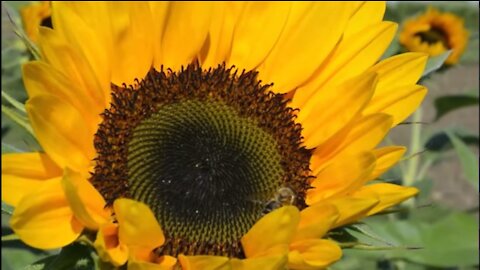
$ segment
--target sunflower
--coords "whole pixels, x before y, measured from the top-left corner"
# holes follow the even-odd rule
[[[445,62],[450,65],[458,62],[460,57],[464,51],[468,41],[468,31],[465,29],[463,19],[451,13],[446,12],[442,13],[435,9],[430,7],[425,13],[415,18],[406,21],[400,34],[399,41],[408,51],[417,52],[425,52],[432,56],[437,56],[449,50],[453,50]]]
[[[32,3],[20,9],[20,13],[22,21],[23,27],[27,36],[31,41],[36,42],[38,38],[39,26],[51,27],[51,16],[50,1],[43,1],[39,2]]]
[[[101,258],[117,266],[128,264],[130,268],[188,269],[321,269],[341,258],[341,250],[335,241],[324,238],[329,230],[377,213],[416,194],[417,189],[386,183],[370,183],[399,161],[406,149],[400,146],[376,147],[388,132],[417,109],[427,90],[416,83],[423,71],[427,55],[420,53],[407,53],[377,62],[395,35],[396,24],[382,21],[385,2],[231,2],[227,3],[167,2],[53,2],[52,7],[53,29],[40,27],[38,44],[43,58],[23,65],[23,78],[29,97],[26,107],[32,127],[44,152],[7,154],[2,156],[2,200],[16,207],[10,222],[12,229],[27,244],[40,249],[58,248],[68,245],[83,235],[89,236]]]

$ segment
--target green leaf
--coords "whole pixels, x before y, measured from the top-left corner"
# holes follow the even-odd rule
[[[32,128],[28,120],[29,119],[24,116],[23,116],[17,111],[2,104],[1,108],[3,113],[11,119],[16,123],[22,127],[32,135],[34,136],[34,133]]]
[[[61,250],[60,254],[47,257],[32,264],[24,268],[24,270],[91,270],[95,270],[95,263],[93,257],[95,251],[92,247],[79,243],[74,243],[70,245],[65,247]]]
[[[478,251],[478,222],[476,218],[466,214],[458,212],[440,216],[437,221],[433,222],[424,221],[417,219],[401,220],[397,220],[390,222],[386,219],[372,218],[365,221],[377,234],[397,245],[411,246],[416,247],[422,247],[422,249],[410,250],[406,249],[400,250],[367,251],[359,250],[345,250],[346,254],[377,260],[383,258],[391,260],[400,259],[404,259],[415,263],[438,267],[464,267],[477,265],[479,260]]]
[[[434,104],[436,111],[435,121],[436,121],[443,116],[448,113],[454,110],[462,108],[468,106],[477,105],[479,104],[479,100],[478,96],[476,97],[468,95],[451,95],[447,96],[442,96],[435,99]]]
[[[453,146],[449,137],[446,132],[442,131],[433,135],[433,136],[428,139],[424,146],[425,148],[426,149],[432,152],[440,152],[449,150],[453,148]],[[479,143],[479,137],[475,135],[462,135],[455,133],[456,136],[467,145],[473,145],[478,147]]]
[[[477,157],[468,147],[464,142],[453,133],[448,130],[446,133],[450,139],[454,147],[461,162],[465,176],[470,182],[478,191],[479,188],[479,172],[478,161]]]
[[[2,201],[1,204],[1,209],[2,213],[6,214],[11,216],[13,212],[13,210],[14,208],[8,204],[6,204],[6,203]]]
[[[453,51],[449,50],[437,56],[433,57],[429,57],[424,71],[422,75],[422,78],[426,76],[435,71],[439,70],[443,65],[446,60],[452,52]]]
[[[22,150],[6,143],[2,142],[1,151],[2,154],[7,153],[16,153],[23,152]]]
[[[2,91],[1,92],[2,97],[6,99],[10,104],[18,110],[23,113],[27,113],[26,112],[24,104],[21,103],[16,100],[8,94],[6,92]]]
[[[1,241],[3,242],[4,241],[13,241],[20,240],[19,236],[13,233],[13,234],[6,235],[1,237]]]

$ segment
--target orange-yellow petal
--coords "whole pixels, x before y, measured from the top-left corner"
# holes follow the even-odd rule
[[[261,218],[249,231],[247,234],[242,237],[241,241],[246,257],[249,258],[259,256],[260,254],[265,255],[266,252],[278,245],[288,245],[293,237],[296,229],[299,222],[300,216],[298,209],[293,206],[286,206],[275,210]]]
[[[81,91],[90,96],[95,103],[96,107],[91,109],[99,113],[97,109],[108,105],[110,98],[110,73],[99,70],[100,64],[96,62],[90,62],[86,55],[87,51],[80,51],[72,46],[79,43],[69,40],[58,31],[44,27],[40,27],[39,44],[40,51],[42,52],[42,60],[53,66],[57,70],[62,71],[70,80],[70,84],[75,84]],[[97,55],[97,59],[102,59],[106,53],[101,54],[100,51],[106,50],[96,49],[90,54]],[[94,40],[92,32],[88,35],[91,41],[79,44],[93,44]],[[86,27],[78,27],[81,32],[90,30]],[[82,20],[76,15],[71,16],[78,21]],[[53,4],[54,6],[60,4]]]
[[[2,179],[1,183],[2,191],[2,201],[3,201],[13,206],[17,205],[21,198],[40,187],[41,183],[45,180],[61,176],[62,172],[60,168],[45,154],[41,153],[10,153],[2,155]]]
[[[228,257],[214,256],[188,256],[180,255],[178,258],[180,262],[181,266],[183,270],[227,270],[231,269]]]
[[[324,236],[336,221],[339,216],[338,210],[332,205],[324,204],[320,204],[322,205],[311,206],[304,209],[300,212],[300,222],[294,237],[293,242],[300,241],[300,240],[317,238],[318,239]]]
[[[376,80],[376,73],[372,73],[362,75],[347,81],[337,87],[327,88],[314,94],[308,102],[301,109],[298,115],[298,120],[304,129],[301,134],[305,137],[305,145],[309,148],[313,148],[319,146],[349,123],[368,103],[372,96],[375,88]],[[339,93],[343,96],[339,99]]]
[[[390,90],[400,86],[416,84],[423,72],[427,61],[427,54],[421,53],[405,53],[396,55],[383,60],[368,70],[378,73],[378,81],[376,90],[374,95],[374,99],[378,96],[385,95]]]
[[[404,120],[417,109],[423,100],[428,90],[424,86],[418,85],[409,85],[407,86],[403,86],[390,90],[389,92],[382,95],[378,95],[376,98],[372,98],[371,102],[368,104],[363,112],[364,114],[383,113],[391,115],[393,118],[392,126],[395,126]]]
[[[86,126],[85,120],[81,113],[72,106],[63,100],[55,96],[49,95],[39,95],[28,100],[25,106],[27,111],[34,131],[38,140],[45,151],[60,167],[69,167],[77,171],[82,172],[88,169],[95,152],[93,145],[93,131]]]
[[[69,103],[79,111],[85,119],[90,130],[96,129],[101,119],[99,114],[104,108],[103,104],[94,99],[90,93],[79,82],[74,80],[71,74],[67,75],[51,65],[43,61],[32,61],[25,63],[22,67],[24,84],[30,98],[41,95],[53,95]],[[74,62],[73,54],[67,53],[63,54],[66,49],[57,48],[60,53],[60,58],[66,63],[62,63],[63,67],[62,71],[68,68],[68,65],[79,65],[80,60]]]
[[[347,27],[344,32],[344,36],[349,36],[354,34],[362,30],[366,27],[376,24],[382,21],[385,12],[386,6],[386,1],[363,1],[360,5],[356,11],[350,19]]]
[[[326,202],[320,202],[319,205],[324,203],[333,205],[337,208],[340,215],[336,221],[333,227],[339,227],[351,223],[360,219],[366,216],[369,211],[379,203],[379,199],[377,197],[367,196],[365,198],[350,196],[347,196],[336,199],[333,199]]]
[[[376,158],[375,168],[372,173],[369,177],[369,180],[376,179],[393,166],[399,161],[404,154],[406,150],[406,148],[402,146],[386,146],[388,147],[379,148],[372,151]]]
[[[10,221],[10,224],[15,233],[19,236],[22,241],[33,247],[41,249],[53,249],[65,246],[73,242],[81,233],[83,227],[75,218],[70,208],[61,185],[61,177],[46,181],[37,189],[22,198],[15,209]]]
[[[270,270],[274,270],[285,269],[288,259],[286,253],[285,255],[275,256],[269,256],[256,258],[242,259],[244,260],[237,259],[233,259],[230,261],[232,270],[251,270],[255,269]]]
[[[296,93],[297,97],[292,103],[292,107],[302,108],[315,92],[331,87],[335,87],[344,81],[359,75],[364,72],[378,60],[390,43],[396,31],[396,24],[389,22],[380,22],[341,40],[339,44],[329,57],[315,73],[314,78],[298,89]]]
[[[232,2],[219,3],[213,6],[213,13],[216,15],[211,18],[210,30],[205,44],[200,53],[200,60],[204,68],[215,67],[228,59],[231,49],[234,30],[240,16],[242,15],[246,2],[240,1],[230,1]]]
[[[317,174],[315,179],[311,182],[312,189],[307,190],[307,196],[306,200],[307,204],[311,205],[319,201],[329,198],[341,196],[362,186],[370,175],[375,167],[376,158],[371,152],[362,152],[355,155],[348,155],[334,161],[329,165]]]
[[[133,258],[141,260],[148,261],[152,250],[162,245],[165,239],[162,230],[153,213],[147,205],[130,199],[121,198],[114,201],[114,209],[119,226],[119,236],[120,242],[126,244],[129,248]]]
[[[273,50],[258,69],[260,78],[266,82],[274,82],[273,91],[280,93],[286,93],[301,85],[310,78],[330,54],[341,38],[344,29],[352,12],[352,5],[348,2],[337,3],[329,2],[316,2],[312,3],[304,2],[294,2],[292,5],[292,10],[283,32]]]
[[[255,69],[268,55],[278,40],[286,24],[292,3],[288,2],[262,2],[247,2],[239,19],[235,26],[231,50],[227,66],[233,65],[237,66],[240,70],[244,69],[249,70]]]
[[[311,165],[310,167],[314,174],[316,174],[327,165],[335,161],[335,159],[340,159],[347,155],[354,155],[362,152],[372,150],[383,139],[390,129],[392,124],[392,117],[385,114],[374,114],[356,119],[351,125],[347,126],[340,132],[331,138],[322,145],[315,149],[311,159]]]
[[[289,269],[300,269],[304,270],[323,269],[327,266],[340,259],[342,255],[341,248],[334,242],[329,240],[319,239],[309,239],[292,243],[290,246],[291,250],[288,255],[288,263]]]
[[[170,68],[175,71],[179,69],[181,65],[186,65],[196,58],[204,44],[207,36],[210,25],[212,12],[212,3],[208,2],[171,2],[167,16],[167,20],[162,38],[161,48],[162,47],[161,63],[155,63],[155,68],[163,64],[165,68]]]
[[[149,3],[140,1],[134,3],[118,1],[119,2],[107,2],[107,9],[109,12],[113,45],[112,50],[111,63],[112,67],[111,82],[117,85],[127,84],[132,84],[136,78],[140,80],[144,78],[151,67],[153,63],[153,38],[161,38],[152,35],[153,25],[153,20],[151,16]]]
[[[154,262],[156,263],[149,262],[133,259],[129,259],[127,269],[130,270],[176,270],[177,268],[176,266],[177,260],[176,258],[169,256],[162,256],[159,262]]]
[[[101,194],[94,188],[90,182],[79,174],[66,167],[62,181],[62,185],[71,208],[76,218],[89,229],[96,230],[103,224],[109,221],[111,213],[105,209],[106,203]]]
[[[392,206],[398,204],[403,201],[414,196],[419,192],[417,188],[411,187],[407,187],[386,183],[381,183],[377,184],[368,185],[363,187],[352,195],[358,198],[369,198],[374,194],[379,198],[379,203],[372,208],[368,211],[367,215],[372,215]]]
[[[99,256],[103,261],[110,262],[116,266],[120,266],[126,263],[128,259],[128,247],[124,244],[119,241],[118,230],[118,225],[113,223],[106,223],[101,226],[98,231],[96,239],[94,245]]]

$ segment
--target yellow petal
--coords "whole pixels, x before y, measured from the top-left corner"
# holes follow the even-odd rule
[[[406,187],[392,184],[384,183],[380,183],[378,184],[374,184],[363,187],[354,193],[354,196],[359,198],[366,197],[370,197],[372,193],[376,194],[379,199],[379,203],[373,208],[368,211],[367,215],[372,215],[392,206],[398,204],[403,201],[409,198],[414,196],[418,193],[418,189],[411,187]]]
[[[67,22],[59,24],[64,26],[69,25],[74,25],[75,29],[66,30],[62,32],[58,29],[54,30],[44,27],[40,27],[39,45],[43,58],[58,70],[62,71],[72,80],[71,84],[77,83],[81,89],[90,95],[97,102],[98,106],[106,106],[110,98],[110,68],[106,57],[109,51],[104,48],[90,28],[84,25],[83,20],[70,8],[63,8],[59,11],[58,5],[70,5],[63,2],[61,3],[55,2],[52,6],[53,13],[52,18],[55,24],[55,14],[59,13],[69,18]]]
[[[52,178],[61,176],[62,172],[60,168],[45,154],[41,153],[11,153],[2,155],[2,179],[1,183],[2,191],[2,201],[3,201],[13,206],[16,206],[22,197],[35,190],[40,186],[43,181]]]
[[[280,93],[286,93],[296,88],[309,79],[331,52],[340,39],[352,10],[351,4],[347,2],[337,3],[330,2],[298,3],[295,2],[292,6],[291,14],[283,32],[277,44],[262,65],[258,68],[260,77],[264,82],[274,82],[274,91]],[[308,9],[304,8],[308,5]]]
[[[293,242],[296,242],[301,240],[308,239],[316,238],[318,239],[324,236],[332,226],[339,216],[338,210],[332,205],[323,204],[321,205],[311,206],[304,209],[300,212],[300,222],[294,237]]]
[[[345,30],[344,36],[348,37],[349,36],[359,32],[367,27],[378,23],[382,21],[385,12],[386,6],[386,1],[366,1],[362,2],[354,14],[350,19],[347,27]]]
[[[175,270],[178,268],[174,265],[177,263],[177,259],[173,257],[169,256],[162,256],[160,262],[155,263],[131,259],[128,261],[128,265],[127,269],[130,270]]]
[[[420,79],[427,61],[427,54],[421,53],[405,53],[393,56],[382,61],[369,69],[369,70],[378,74],[378,82],[374,97],[385,95],[389,91],[399,86],[414,85]]]
[[[78,173],[66,168],[62,180],[62,184],[68,201],[76,218],[89,229],[98,230],[99,226],[109,221],[111,213],[105,209],[106,203],[102,196],[92,185],[88,180],[84,178]]]
[[[285,269],[288,260],[286,255],[281,256],[275,256],[246,259],[242,260],[238,259],[231,259],[231,270],[251,270],[255,269],[270,270],[281,270]]]
[[[83,83],[86,90],[99,101],[103,102],[105,107],[110,99],[110,84],[112,65],[111,66],[112,42],[112,30],[105,2],[52,2],[52,21],[55,30],[47,29],[40,29],[40,44],[43,52],[49,51],[47,59],[52,60],[54,58],[57,64],[52,64],[59,70],[63,70],[61,64],[65,62],[69,64],[66,68],[65,73],[74,76]]]
[[[161,38],[165,29],[165,25],[167,21],[167,14],[170,2],[164,1],[148,1],[149,4],[152,18],[154,18],[151,33],[153,37],[160,37],[153,39],[153,55],[154,59],[153,61],[154,67],[159,71],[162,63],[162,50],[161,45],[162,47],[162,42]]]
[[[307,204],[311,205],[317,202],[328,198],[341,196],[360,187],[365,183],[375,167],[376,158],[371,152],[363,152],[356,155],[350,155],[337,159],[317,174],[311,185],[313,187],[307,191],[307,196],[306,200]]]
[[[376,163],[375,168],[372,173],[369,177],[369,180],[376,179],[393,166],[399,161],[404,154],[407,148],[400,146],[389,146],[373,150],[373,152],[376,157]]]
[[[370,26],[349,37],[343,38],[338,46],[329,57],[315,73],[314,79],[310,80],[307,84],[297,89],[296,98],[291,105],[296,108],[302,108],[305,104],[315,92],[338,86],[341,82],[359,75],[364,72],[378,60],[390,43],[396,31],[396,24],[389,22],[383,22]]]
[[[334,242],[329,240],[319,239],[310,239],[293,243],[290,247],[291,250],[288,256],[288,265],[289,269],[303,269],[307,270],[314,269],[323,269],[327,266],[340,259],[342,255],[341,248]]]
[[[376,73],[372,73],[362,75],[348,81],[337,87],[326,89],[313,95],[312,97],[299,112],[298,119],[304,129],[302,134],[305,138],[305,144],[308,148],[312,148],[316,147],[324,142],[350,122],[355,115],[359,113],[362,108],[368,103],[373,94],[376,81]],[[338,94],[342,93],[341,98]]]
[[[152,250],[162,245],[165,239],[162,231],[153,213],[147,205],[130,199],[121,198],[114,201],[114,209],[119,226],[119,238],[121,242],[127,245],[132,253],[132,256],[136,259],[147,261]]]
[[[211,22],[212,3],[204,2],[171,2],[168,14],[168,20],[166,24],[162,39],[162,54],[161,59],[163,59],[162,63],[166,68],[170,68],[175,71],[179,70],[180,66],[188,64],[196,58],[205,42]],[[156,62],[155,67],[160,66]]]
[[[118,225],[111,223],[107,223],[102,225],[98,231],[96,239],[94,245],[99,256],[103,260],[111,263],[118,267],[126,263],[128,258],[128,247],[124,244],[119,242],[118,235]]]
[[[372,99],[363,112],[364,114],[383,113],[391,115],[393,118],[392,126],[395,126],[404,120],[419,107],[427,92],[426,88],[420,85],[411,85],[407,86],[402,86],[389,91]]]
[[[77,171],[82,172],[89,168],[90,161],[93,159],[95,152],[93,145],[93,131],[90,131],[86,126],[85,120],[78,110],[58,97],[50,95],[36,96],[28,100],[26,104],[26,108],[34,131],[41,145],[47,154],[61,167],[69,167]]]
[[[99,115],[104,109],[103,104],[98,102],[87,90],[82,87],[81,83],[76,82],[72,77],[69,78],[61,72],[51,65],[40,61],[33,61],[25,63],[22,67],[24,84],[30,98],[40,95],[44,95],[46,94],[55,96],[67,102],[76,108],[84,117],[90,130],[96,129],[101,120],[100,115]],[[73,65],[79,63],[74,61],[67,55],[61,59],[66,62],[70,59],[71,63],[62,63],[65,64],[62,68],[66,69],[68,64]],[[59,50],[61,55],[62,50]]]
[[[15,209],[10,221],[10,224],[15,233],[19,236],[22,241],[33,247],[41,249],[53,249],[65,246],[73,242],[81,233],[83,226],[75,219],[67,201],[60,182],[62,178],[57,178],[43,182],[39,188],[22,198]]]
[[[36,43],[38,38],[38,29],[42,22],[44,20],[51,16],[51,12],[50,5],[49,1],[40,1],[42,2],[30,3],[20,8],[20,13],[22,21],[22,25],[27,35],[30,40]]]
[[[181,266],[183,270],[227,270],[231,269],[229,262],[229,257],[213,256],[188,256],[180,255],[178,258],[180,262]]]
[[[218,3],[213,6],[213,14],[209,32],[206,43],[201,52],[200,59],[204,68],[215,67],[225,61],[226,61],[231,51],[233,35],[234,30],[239,18],[243,12],[246,2],[240,1],[230,1],[232,2]]]
[[[300,215],[297,208],[293,206],[286,206],[281,208],[280,208],[273,211],[263,217],[251,228],[247,234],[242,237],[241,241],[245,254],[247,258],[254,257],[278,245],[282,245],[289,244],[294,234],[300,219]]]
[[[350,196],[346,196],[340,198],[318,203],[319,204],[332,204],[337,208],[340,215],[336,221],[333,227],[339,227],[356,221],[366,216],[369,211],[379,203],[379,199],[376,197],[370,196],[363,198]]]
[[[390,129],[392,121],[392,117],[385,114],[373,114],[354,121],[354,123],[350,126],[345,127],[345,129],[334,136],[321,146],[315,149],[314,153],[311,159],[311,168],[314,174],[316,174],[327,165],[335,161],[335,159],[340,159],[346,155],[354,155],[366,151],[372,150],[377,144],[381,142]]]
[[[110,16],[112,31],[112,41],[114,45],[112,49],[112,73],[111,82],[117,85],[127,84],[133,84],[134,79],[143,79],[153,64],[153,22],[150,11],[150,5],[146,2],[125,2],[119,1],[117,2],[107,2],[107,7]]]
[[[240,70],[244,69],[249,70],[255,69],[268,55],[278,40],[282,31],[285,26],[290,10],[291,2],[248,2],[245,7],[235,27],[232,44],[231,53],[227,65],[236,65]]]

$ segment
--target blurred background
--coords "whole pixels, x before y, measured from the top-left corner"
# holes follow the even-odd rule
[[[392,213],[369,218],[362,223],[338,232],[343,241],[356,242],[355,248],[345,249],[342,260],[329,268],[337,270],[347,269],[379,269],[383,270],[398,269],[456,270],[479,269],[478,236],[479,194],[478,190],[479,94],[479,2],[401,2],[393,1],[388,3],[385,19],[399,23],[399,32],[384,57],[407,51],[400,43],[398,38],[407,20],[422,16],[431,5],[441,12],[448,12],[460,18],[469,34],[466,48],[458,62],[447,66],[443,64],[445,54],[433,56],[428,66],[433,71],[422,79],[421,83],[430,89],[420,113],[395,128],[386,140],[386,144],[407,145],[409,149],[402,162],[383,177],[383,181],[415,185],[422,191],[418,197],[393,210]],[[27,98],[21,79],[21,64],[32,58],[19,36],[14,32],[23,26],[19,10],[31,3],[23,1],[14,2],[2,1],[2,125],[2,153],[40,150],[34,138],[20,124],[25,116],[15,112],[13,99],[23,103]],[[42,251],[31,249],[9,236],[12,232],[8,225],[10,207],[2,202],[2,269],[45,269],[41,264],[29,265],[59,251]]]

